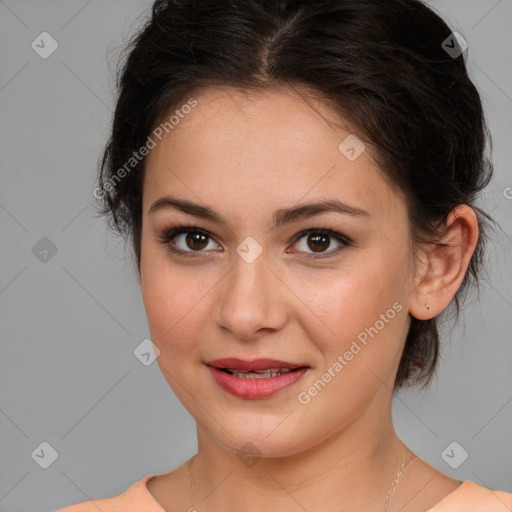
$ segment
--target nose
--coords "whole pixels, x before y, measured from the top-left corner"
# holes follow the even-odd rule
[[[218,288],[215,300],[215,321],[220,328],[229,331],[235,338],[248,341],[256,340],[266,333],[270,333],[281,330],[287,322],[286,297],[284,290],[285,286],[279,278],[275,271],[271,268],[264,252],[254,261],[249,263],[237,254],[234,254],[232,267],[223,280],[224,285]]]

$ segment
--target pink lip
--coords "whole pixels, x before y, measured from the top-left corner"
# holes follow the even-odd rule
[[[211,361],[208,364],[208,368],[217,384],[226,391],[235,396],[248,399],[257,399],[269,397],[300,380],[309,368],[305,365],[294,364],[270,359],[263,359],[251,361],[243,361],[238,359],[230,358]],[[274,368],[297,368],[296,370],[279,376],[273,377],[254,379],[249,379],[237,377],[221,370],[218,368],[226,368],[249,371],[252,370],[260,370]]]

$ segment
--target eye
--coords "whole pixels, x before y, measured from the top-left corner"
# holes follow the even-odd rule
[[[338,253],[345,247],[351,244],[351,240],[341,234],[329,229],[313,228],[301,232],[296,237],[295,242],[298,246],[298,252],[308,252],[307,249],[311,249],[313,251],[312,256],[308,256],[306,257],[319,258],[328,257]],[[333,241],[338,244],[337,248],[327,251]],[[306,239],[302,242],[300,241]]]
[[[194,256],[194,253],[201,252],[210,245],[214,245],[209,249],[214,249],[216,245],[208,232],[198,227],[190,225],[191,226],[181,226],[169,229],[163,235],[159,237],[158,241],[163,244],[168,246],[172,253],[184,254],[186,256]],[[207,242],[210,240],[211,244]]]
[[[190,225],[182,225],[169,229],[157,239],[158,242],[167,246],[171,252],[185,256],[195,256],[207,249],[216,249],[218,246],[214,241],[210,233],[196,226]],[[303,252],[307,254],[306,258],[320,258],[329,257],[340,252],[345,247],[351,245],[351,240],[347,237],[337,232],[330,229],[316,228],[312,228],[298,233],[293,239],[293,245],[299,244],[299,249],[291,252]],[[333,241],[339,246],[335,249],[327,250],[331,246]],[[313,252],[308,252],[309,248]],[[304,242],[300,241],[305,238]]]

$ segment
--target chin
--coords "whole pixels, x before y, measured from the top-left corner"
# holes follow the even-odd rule
[[[223,421],[221,425],[206,418],[207,423],[202,423],[204,429],[220,444],[231,451],[236,453],[237,457],[245,464],[245,459],[249,459],[248,466],[256,460],[262,457],[276,458],[296,455],[316,445],[318,441],[318,434],[312,432],[307,436],[305,422],[295,417],[292,422],[285,419],[288,413],[284,413],[278,416],[258,415],[253,414],[240,414],[232,416],[230,422]]]

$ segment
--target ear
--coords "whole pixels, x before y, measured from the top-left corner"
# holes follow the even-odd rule
[[[409,312],[414,317],[420,320],[427,320],[440,314],[449,304],[459,289],[463,281],[472,256],[477,244],[479,233],[477,216],[472,208],[462,203],[452,210],[446,220],[446,231],[441,241],[443,245],[437,244],[429,244],[421,249],[421,263],[418,267],[415,279],[416,285],[410,296]],[[425,308],[428,303],[429,309]]]

